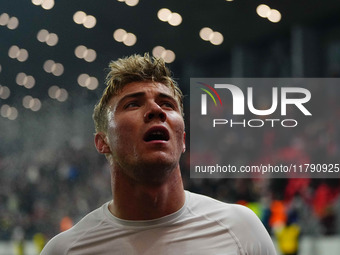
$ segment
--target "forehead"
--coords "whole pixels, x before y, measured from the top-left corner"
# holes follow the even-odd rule
[[[125,94],[137,92],[160,92],[170,94],[172,94],[172,90],[170,88],[163,84],[158,82],[147,81],[145,82],[136,82],[130,83],[124,86],[122,90],[118,95],[119,96],[123,94]]]
[[[127,95],[133,94],[142,92],[141,93],[158,95],[160,93],[168,95],[173,97],[174,91],[173,93],[172,89],[163,84],[158,82],[147,81],[145,82],[136,82],[130,83],[125,85],[119,93],[111,98],[110,103],[111,105],[116,103],[121,99]]]

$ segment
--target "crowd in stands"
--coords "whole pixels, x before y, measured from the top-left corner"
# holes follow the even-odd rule
[[[55,142],[47,140],[52,139],[51,133],[26,134],[21,123],[11,132],[21,132],[17,139],[11,138],[20,147],[16,147],[4,138],[0,151],[0,240],[9,240],[14,238],[18,227],[23,230],[25,239],[32,239],[35,234],[40,233],[48,239],[76,223],[79,219],[111,198],[110,173],[106,158],[96,152],[92,141],[91,126],[84,125],[83,130],[80,125],[74,123],[75,111],[68,119],[61,121],[63,125],[68,125],[69,133],[60,126],[61,132],[53,135]],[[275,230],[293,221],[300,226],[302,235],[333,235],[340,234],[340,178],[273,178],[263,179],[257,178],[227,179],[191,179],[189,171],[189,152],[181,159],[185,188],[191,191],[207,195],[225,202],[242,204],[251,208],[260,218],[270,233],[275,236]],[[314,106],[312,111],[323,117],[312,121],[287,140],[287,133],[280,133],[282,129],[269,129],[261,135],[257,134],[252,135],[258,152],[256,158],[247,159],[247,154],[243,156],[248,164],[262,162],[275,164],[289,162],[326,163],[340,163],[340,108],[335,95],[326,94],[328,106],[321,108]],[[43,116],[44,126],[51,132],[54,128],[55,119],[66,114],[60,113],[51,117]],[[241,139],[234,141],[233,150],[240,153],[244,150]],[[83,140],[73,136],[78,132],[88,132],[91,139]],[[38,145],[31,150],[27,149],[28,144]],[[58,146],[42,146],[46,144],[57,143]],[[91,116],[89,109],[84,116]],[[28,142],[21,142],[26,138]]]

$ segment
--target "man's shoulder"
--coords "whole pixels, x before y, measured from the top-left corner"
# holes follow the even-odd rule
[[[104,215],[101,208],[105,205],[99,208],[94,210],[85,216],[76,224],[71,228],[63,232],[62,232],[55,236],[47,243],[42,252],[41,255],[58,255],[67,254],[68,249],[83,236],[83,234],[89,231],[93,231],[99,227],[104,218]]]
[[[246,222],[250,223],[255,221],[259,223],[260,219],[257,216],[252,210],[247,207],[242,205],[224,202],[215,199],[207,196],[195,193],[188,192],[189,196],[189,203],[188,208],[194,213],[202,214],[216,218],[222,222],[229,225],[237,225],[232,223]]]
[[[258,216],[250,209],[242,205],[227,203],[202,195],[188,192],[190,198],[188,207],[192,214],[198,216],[208,221],[214,222],[229,232],[234,238],[240,246],[250,254],[275,254],[275,250],[271,239]]]
[[[242,205],[225,202],[220,201],[216,199],[203,195],[187,191],[189,198],[189,208],[193,211],[204,213],[211,214],[211,213],[220,214],[224,217],[228,216],[229,217],[253,217],[254,213],[248,208]]]

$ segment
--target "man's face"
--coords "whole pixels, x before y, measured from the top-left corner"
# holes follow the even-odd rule
[[[180,111],[179,102],[175,99],[171,90],[161,83],[149,82],[133,82],[125,86],[119,94],[111,99],[108,106],[108,120],[107,143],[110,149],[113,160],[113,165],[131,177],[138,180],[159,180],[166,177],[169,172],[178,166],[180,156],[185,151],[185,142],[184,121]]]

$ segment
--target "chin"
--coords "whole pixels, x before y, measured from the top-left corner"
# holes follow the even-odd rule
[[[164,182],[171,173],[178,167],[178,163],[168,159],[166,160],[163,158],[158,158],[157,160],[140,162],[133,172],[134,176],[139,180],[145,182],[150,182],[157,183]]]
[[[165,158],[163,157],[159,157],[151,161],[147,161],[143,164],[141,165],[144,165],[146,169],[150,169],[148,171],[151,169],[157,169],[158,172],[162,171],[166,171],[164,172],[174,169],[178,164],[178,162],[170,159],[169,157]]]

